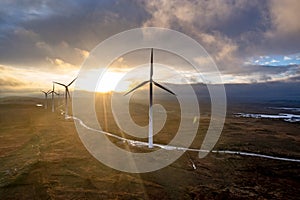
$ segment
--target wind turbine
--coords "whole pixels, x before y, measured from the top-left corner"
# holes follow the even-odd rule
[[[49,92],[49,94],[52,94],[52,112],[54,112],[54,94],[59,95],[59,93],[56,93],[55,90],[54,82],[53,81],[53,86],[52,91]]]
[[[47,109],[48,101],[47,102],[48,95],[50,91],[49,89],[47,92],[43,91],[40,92],[44,93],[45,97],[45,107],[43,108]]]
[[[68,84],[67,85],[57,82],[54,81],[53,83],[60,85],[64,87],[65,87],[65,118],[67,118],[68,114],[68,95],[70,99],[71,98],[68,87],[77,79],[77,77],[74,79]]]
[[[153,48],[151,48],[150,69],[150,79],[146,81],[143,82],[134,88],[127,92],[124,96],[132,92],[146,84],[149,83],[149,97],[150,95],[149,102],[149,125],[148,142],[148,146],[149,148],[153,148],[153,122],[152,117],[153,119],[153,112],[152,108],[153,102],[153,84],[158,87],[168,92],[173,95],[176,95],[172,91],[166,88],[153,80]]]

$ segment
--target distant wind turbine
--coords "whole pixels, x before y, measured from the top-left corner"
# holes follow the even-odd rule
[[[150,75],[150,79],[147,81],[145,81],[140,84],[126,93],[124,96],[132,92],[146,84],[149,83],[149,94],[150,98],[149,99],[149,125],[148,142],[148,146],[149,148],[153,148],[153,119],[152,121],[153,116],[153,112],[152,108],[153,102],[153,84],[158,87],[168,92],[173,95],[175,95],[175,93],[156,82],[152,79],[153,75],[153,48],[151,48],[151,54]]]
[[[44,93],[45,97],[45,104],[44,108],[47,109],[48,101],[47,102],[48,95],[50,91],[49,89],[47,92],[43,91],[40,92]]]
[[[55,90],[54,82],[53,81],[53,86],[52,91],[51,91],[48,93],[52,95],[52,112],[54,112],[54,94],[59,95],[59,93],[56,93]]]
[[[76,78],[72,80],[69,84],[66,85],[58,82],[52,82],[54,83],[62,86],[65,87],[65,119],[68,115],[68,95],[70,99],[71,98],[68,87],[78,78],[76,76]]]

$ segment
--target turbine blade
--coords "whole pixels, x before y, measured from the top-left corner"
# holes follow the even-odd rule
[[[177,95],[170,90],[165,87],[154,81],[152,82],[158,87],[170,93],[171,94],[176,96]]]
[[[150,81],[145,81],[143,82],[132,89],[123,95],[125,96],[130,93],[139,88],[140,87],[141,87],[149,82]]]
[[[70,100],[71,98],[70,93],[68,89],[66,89],[67,94],[69,97]]]
[[[47,94],[50,94],[51,92],[51,90],[49,90],[48,89]]]
[[[53,83],[66,87],[67,86],[61,83],[57,82],[56,82],[54,81]]]
[[[54,84],[55,85],[53,82],[53,86],[52,90],[53,92],[55,88]]]
[[[67,86],[70,86],[77,78],[77,77],[71,81]]]
[[[153,48],[151,48],[151,57],[150,64],[151,62],[150,67],[150,78],[152,81],[153,71]]]

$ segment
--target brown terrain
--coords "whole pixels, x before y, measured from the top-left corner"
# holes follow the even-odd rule
[[[64,106],[59,106],[54,114],[49,107],[46,111],[43,107],[36,107],[35,103],[41,103],[43,99],[26,99],[26,103],[22,103],[22,100],[2,100],[0,106],[0,199],[297,199],[300,195],[300,163],[230,154],[212,153],[200,160],[196,152],[187,152],[171,165],[160,170],[148,173],[134,174],[117,171],[106,166],[97,160],[86,150],[78,136],[72,119],[65,120],[60,111]],[[256,153],[291,158],[300,159],[300,146],[299,123],[290,123],[275,119],[235,118],[232,113],[240,111],[249,112],[260,109],[260,106],[246,106],[242,104],[237,104],[229,108],[224,129],[220,138],[214,149],[219,150],[232,150]],[[167,110],[174,110],[168,116],[168,123],[154,139],[155,142],[166,144],[174,136],[170,133],[178,127],[179,117],[177,103],[161,102]],[[103,103],[106,96],[100,96],[97,100],[96,105],[99,122],[106,131],[121,134],[109,110],[109,103]],[[147,106],[138,102],[133,102],[130,108],[133,119],[140,125],[146,125],[148,121],[147,114]],[[209,122],[209,109],[204,109],[202,113],[197,137],[192,145],[193,148],[199,148]],[[139,152],[138,148],[125,144],[127,149]],[[191,159],[195,164],[197,168],[193,169]],[[111,140],[121,146],[115,138]]]

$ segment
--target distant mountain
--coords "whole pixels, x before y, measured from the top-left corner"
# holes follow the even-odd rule
[[[226,84],[224,85],[226,92],[227,100],[228,104],[232,104],[237,102],[242,103],[287,103],[300,106],[300,82],[269,82],[267,83],[238,84]],[[192,84],[193,89],[197,95],[199,101],[210,101],[210,98],[207,85],[203,84]],[[155,89],[154,95],[156,99],[166,99],[175,98],[170,95],[159,89]],[[185,85],[163,84],[170,89],[175,88],[176,90],[185,91],[187,86]],[[138,91],[135,97],[140,98],[147,98],[148,92],[146,89]],[[216,85],[209,85],[213,88]]]
[[[7,96],[9,97],[4,97],[0,98],[0,104],[19,104],[34,105],[38,103],[40,103],[44,100],[40,98],[31,97],[17,96]]]

